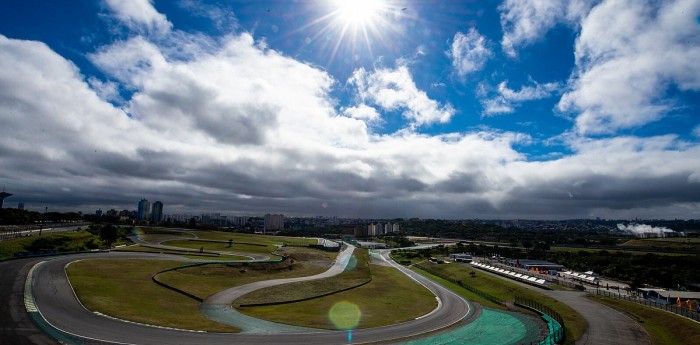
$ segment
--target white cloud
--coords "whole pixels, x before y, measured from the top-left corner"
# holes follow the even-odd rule
[[[500,97],[486,99],[480,100],[483,108],[483,114],[488,116],[492,115],[513,113],[515,110],[514,106],[511,103]]]
[[[365,104],[359,104],[361,105],[345,108],[344,111],[345,115],[353,118],[363,120],[370,123],[381,121],[381,117],[375,108],[368,106]]]
[[[138,32],[145,32],[158,34],[167,32],[172,29],[172,25],[163,14],[159,13],[153,6],[153,0],[104,0],[106,5],[113,11],[117,19],[131,29]]]
[[[123,98],[121,97],[118,84],[114,82],[110,81],[103,81],[98,79],[94,77],[89,77],[87,81],[92,89],[96,92],[99,97],[109,102],[114,102],[119,104],[124,102]]]
[[[425,91],[419,90],[415,84],[407,67],[402,65],[394,69],[379,69],[369,73],[363,68],[356,70],[348,81],[356,87],[359,95],[363,100],[370,101],[387,111],[403,110],[403,116],[410,121],[413,127],[432,124],[437,122],[442,123],[449,122],[455,111],[450,104],[442,105],[438,102],[429,98]]]
[[[529,45],[539,40],[551,29],[561,22],[570,25],[577,25],[579,20],[588,13],[590,9],[598,0],[533,0],[529,1],[511,0],[506,0],[499,6],[501,26],[503,30],[502,47],[505,53],[510,56],[517,56],[516,48]]]
[[[656,5],[631,0],[627,1],[606,1],[595,7],[582,22],[580,35],[576,43],[576,70],[570,81],[570,91],[563,95],[558,106],[561,111],[576,113],[576,129],[580,134],[613,133],[618,130],[637,127],[659,119],[677,106],[673,101],[664,98],[668,89],[673,86],[685,91],[700,91],[700,38],[697,21],[700,11],[700,3],[692,0],[667,1]]]
[[[478,94],[482,97],[481,101],[485,115],[491,115],[507,113],[512,113],[519,104],[526,101],[542,99],[550,97],[554,92],[558,91],[561,87],[558,83],[547,83],[541,84],[533,81],[534,86],[524,86],[518,91],[508,88],[507,81],[503,81],[498,86],[495,96],[489,97],[487,90],[482,89]]]
[[[468,74],[481,70],[484,66],[487,60],[492,56],[492,52],[487,46],[487,41],[476,29],[472,28],[465,34],[457,32],[454,37],[451,49],[448,53],[452,60],[452,64],[460,77],[464,77]]]
[[[234,14],[231,10],[207,3],[202,0],[179,0],[178,5],[187,11],[192,15],[209,18],[219,31],[231,30],[238,27],[238,22]]]
[[[533,140],[524,134],[488,130],[432,135],[407,130],[387,135],[369,134],[364,120],[338,114],[330,94],[335,81],[326,72],[257,45],[248,34],[223,38],[214,49],[183,45],[198,52],[185,59],[169,60],[168,48],[146,41],[131,40],[100,49],[92,58],[110,76],[133,87],[133,95],[124,106],[133,116],[101,99],[75,66],[42,43],[8,39],[0,35],[0,159],[3,163],[0,180],[26,201],[59,206],[94,205],[104,208],[133,208],[140,197],[147,196],[165,201],[168,212],[204,210],[261,214],[273,210],[302,215],[327,214],[370,217],[492,217],[565,218],[593,214],[605,217],[644,211],[650,217],[681,212],[680,217],[699,217],[697,165],[700,145],[682,142],[673,136],[646,138],[629,137],[601,140],[571,136],[566,144],[575,153],[545,162],[530,162],[516,148]],[[383,108],[413,111],[444,108],[416,88],[405,67],[392,70],[357,71],[353,81],[364,98]],[[515,91],[504,86],[502,93],[520,101],[538,93],[526,88]],[[421,108],[410,102],[411,96],[430,106]],[[147,61],[148,68],[135,68],[132,61]],[[123,51],[130,44],[136,47],[133,56]],[[113,50],[114,56],[100,55]]]
[[[162,68],[167,65],[166,59],[159,48],[154,44],[140,36],[136,36],[125,41],[120,41],[108,46],[101,47],[96,53],[88,54],[90,61],[106,73],[128,88],[133,89],[141,88],[147,83],[150,76],[154,69]]]

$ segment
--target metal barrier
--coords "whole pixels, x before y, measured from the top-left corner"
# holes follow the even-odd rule
[[[515,304],[535,311],[542,315],[543,320],[546,322],[549,330],[548,335],[537,343],[539,345],[548,345],[559,344],[563,342],[565,338],[565,325],[562,317],[555,311],[551,308],[545,305],[533,300],[518,296],[515,296]]]

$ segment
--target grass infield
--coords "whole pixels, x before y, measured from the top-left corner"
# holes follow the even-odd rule
[[[244,308],[238,310],[244,313],[256,317],[287,324],[327,329],[349,329],[377,327],[408,321],[428,313],[437,307],[437,302],[433,294],[422,286],[415,283],[403,274],[394,268],[376,265],[371,265],[372,282],[353,289],[328,296],[305,301],[286,304]]]
[[[219,251],[243,253],[258,254],[269,254],[277,248],[273,245],[268,245],[260,246],[256,245],[240,244],[233,243],[233,245],[229,247],[228,243],[198,241],[178,240],[172,240],[163,242],[162,245],[199,250],[200,249],[208,251]]]
[[[179,266],[181,262],[162,260],[124,259],[92,259],[73,262],[67,267],[68,277],[79,299],[87,309],[122,319],[143,323],[185,329],[218,332],[239,332],[237,328],[217,323],[208,319],[199,313],[199,303],[190,298],[155,284],[151,280],[152,275],[163,270]]]
[[[164,283],[192,294],[203,299],[215,293],[232,287],[263,280],[278,279],[313,275],[324,272],[330,265],[330,261],[325,266],[296,262],[290,270],[287,262],[276,264],[267,264],[263,266],[252,266],[244,267],[239,265],[235,266],[223,264],[216,264],[203,266],[189,267],[162,273],[158,275],[158,280]]]
[[[277,303],[307,299],[329,294],[339,291],[350,289],[369,282],[372,278],[367,250],[357,249],[354,253],[345,271],[336,276],[327,278],[310,281],[293,283],[274,286],[252,292],[234,301],[235,306],[250,304]]]

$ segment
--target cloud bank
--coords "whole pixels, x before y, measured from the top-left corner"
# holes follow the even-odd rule
[[[670,134],[644,138],[633,136],[590,138],[584,133],[597,133],[600,121],[619,127],[650,121],[664,111],[652,104],[652,115],[630,122],[624,119],[629,109],[649,104],[634,98],[615,105],[590,89],[598,83],[596,71],[628,60],[649,38],[651,28],[623,48],[593,44],[593,23],[605,21],[596,6],[581,24],[582,32],[577,44],[577,69],[560,104],[564,111],[578,111],[575,131],[561,137],[569,153],[555,160],[531,161],[519,150],[536,140],[524,133],[483,128],[436,134],[424,130],[453,120],[458,111],[451,104],[437,100],[419,87],[407,65],[398,64],[395,68],[356,69],[348,81],[338,80],[322,69],[275,51],[246,32],[210,37],[175,30],[162,14],[129,6],[153,6],[149,1],[109,3],[117,18],[132,31],[128,37],[99,47],[87,57],[105,77],[84,76],[77,66],[41,42],[20,40],[0,36],[0,154],[3,164],[0,181],[27,204],[49,204],[64,209],[133,208],[141,197],[163,200],[168,212],[194,212],[201,210],[234,213],[282,212],[293,215],[333,215],[355,217],[526,218],[629,217],[700,217],[699,145]],[[661,71],[640,83],[658,91],[662,80],[693,90],[699,79],[687,63],[695,51],[680,52],[674,45],[685,29],[674,29],[663,16],[689,3],[676,2],[651,10],[631,4],[645,18],[652,18],[652,28],[668,32],[667,55],[690,69],[685,77],[652,59],[648,68]],[[536,83],[511,90],[504,81],[495,92],[504,112],[520,103],[553,95],[560,85]],[[371,128],[392,116],[402,116],[406,125],[391,133],[377,133]],[[635,80],[640,65],[633,64],[631,71],[608,74],[615,82]],[[354,96],[354,104],[339,104],[332,91],[347,87]],[[513,47],[531,43],[530,34],[512,34]],[[623,116],[609,109],[621,106]]]

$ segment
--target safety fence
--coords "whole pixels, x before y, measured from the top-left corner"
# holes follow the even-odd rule
[[[498,304],[502,304],[505,302],[498,298],[487,293],[477,289],[464,283],[460,280],[455,279],[444,274],[418,264],[414,264],[413,267],[415,267],[426,272],[445,280],[457,285],[485,299]]]
[[[604,290],[589,290],[588,293],[608,297],[614,298],[639,304],[658,309],[663,310],[700,322],[700,313],[695,311],[672,304],[655,302],[647,299],[626,295]]]
[[[548,345],[559,344],[563,342],[565,338],[565,325],[563,319],[560,314],[559,314],[551,308],[543,304],[533,300],[518,296],[515,296],[515,304],[535,311],[539,313],[547,324],[548,330],[547,336],[535,344],[540,345]]]

